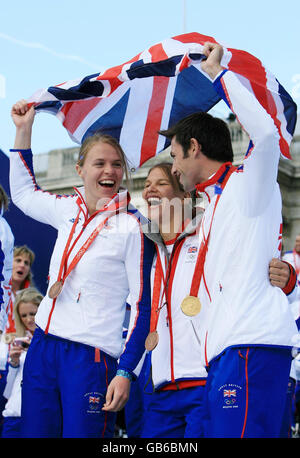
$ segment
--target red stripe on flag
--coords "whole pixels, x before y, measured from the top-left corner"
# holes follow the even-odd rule
[[[153,87],[151,101],[150,101],[148,113],[141,150],[140,164],[142,164],[149,159],[155,155],[158,139],[157,133],[161,127],[161,123],[163,111],[165,105],[165,101],[169,82],[169,78],[165,77],[158,76],[153,78]]]
[[[185,55],[182,60],[180,66],[179,70],[180,72],[189,66],[190,59],[189,58],[187,55]]]
[[[271,116],[278,130],[280,137],[279,143],[282,154],[287,158],[291,158],[288,143],[282,135],[281,128],[281,124],[277,117],[277,108],[271,93],[267,87],[267,78],[265,69],[260,60],[245,51],[233,49],[228,49],[232,52],[232,57],[227,67],[234,72],[240,74],[248,79],[250,83],[255,96],[259,102]]]
[[[140,53],[125,63],[108,69],[102,73],[97,77],[97,80],[113,80],[114,78],[118,78],[118,77],[122,71],[123,67],[128,64],[138,61],[140,57],[141,53]]]
[[[203,45],[206,41],[212,42],[213,43],[217,43],[217,42],[213,37],[207,36],[195,32],[186,34],[182,35],[179,35],[172,38],[183,43],[198,43]]]
[[[152,58],[152,62],[157,62],[166,59],[170,58],[169,57],[164,50],[164,49],[161,43],[159,43],[149,48],[149,53],[150,53]]]
[[[74,102],[69,102],[64,105],[61,111],[65,116],[63,123],[63,125],[72,135],[84,119],[89,113],[102,99],[96,98],[91,98],[91,99]]]
[[[236,73],[240,74],[262,86],[266,86],[266,74],[265,69],[262,65],[261,61],[254,56],[245,51],[229,48],[227,49],[233,54],[228,65],[228,68]],[[247,71],[244,70],[247,69]]]

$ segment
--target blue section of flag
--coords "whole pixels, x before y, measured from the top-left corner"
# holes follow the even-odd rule
[[[170,117],[169,126],[171,126],[177,122],[183,117],[198,111],[207,111],[212,108],[215,104],[219,102],[220,98],[210,81],[198,70],[193,66],[192,66],[185,69],[178,75],[174,97]]]
[[[53,86],[48,88],[48,92],[55,96],[58,100],[80,100],[91,97],[91,93],[94,96],[101,96],[103,92],[103,83],[98,80],[94,81],[92,80],[98,76],[98,74],[94,74],[85,77],[76,85],[69,88],[67,91],[59,86]]]
[[[280,83],[276,80],[279,86],[279,94],[284,107],[284,115],[287,121],[287,131],[292,135],[293,135],[295,128],[297,119],[298,118],[294,115],[297,110],[297,106],[293,100],[291,98],[287,92]]]
[[[119,140],[122,126],[126,112],[129,96],[130,90],[128,90],[109,111],[100,117],[88,128],[83,137],[82,140],[83,141],[88,137],[96,132],[100,132],[103,134],[108,134]]]
[[[153,76],[161,76],[170,77],[175,76],[176,70],[176,65],[179,63],[183,56],[182,55],[178,56],[173,56],[172,58],[166,59],[162,61],[153,63],[145,63],[141,60],[136,62],[132,64],[130,68],[127,72],[129,79],[142,78]]]

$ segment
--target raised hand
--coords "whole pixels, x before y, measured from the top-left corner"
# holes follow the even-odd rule
[[[26,100],[20,100],[14,104],[11,110],[11,116],[16,127],[16,135],[14,147],[16,149],[27,149],[31,147],[31,142],[32,126],[34,121],[35,111],[33,106],[29,107]]]
[[[219,72],[223,70],[223,68],[221,65],[221,61],[223,54],[223,50],[222,46],[216,43],[206,42],[203,48],[203,53],[208,59],[201,61],[201,66],[202,70],[206,73],[213,79]]]

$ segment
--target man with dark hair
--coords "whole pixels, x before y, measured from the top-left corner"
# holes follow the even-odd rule
[[[170,139],[176,136],[177,142],[181,144],[184,153],[184,157],[187,157],[190,146],[191,137],[196,139],[201,146],[204,154],[211,159],[222,162],[233,161],[233,152],[230,133],[228,126],[222,119],[216,118],[205,112],[198,112],[190,115],[181,120],[174,126],[164,131],[160,131],[160,134],[165,136]]]
[[[282,228],[281,197],[277,179],[278,164],[280,155],[278,131],[272,119],[249,90],[243,85],[235,74],[224,69],[221,65],[223,50],[219,44],[206,43],[203,50],[206,60],[202,61],[202,69],[212,81],[215,88],[248,133],[252,143],[242,167],[237,168],[232,165],[232,151],[229,133],[223,122],[206,114],[197,114],[189,116],[170,129],[160,133],[171,139],[171,155],[174,160],[172,172],[177,175],[188,192],[195,187],[199,193],[205,195],[208,202],[203,218],[199,234],[199,251],[193,291],[182,303],[183,313],[187,303],[190,309],[199,310],[201,305],[207,312],[201,343],[204,358],[208,369],[206,411],[206,437],[279,437],[291,362],[291,349],[293,336],[298,332],[286,297],[280,289],[271,285],[268,278],[268,266],[271,259],[280,257],[280,243]],[[199,297],[202,304],[194,304]]]

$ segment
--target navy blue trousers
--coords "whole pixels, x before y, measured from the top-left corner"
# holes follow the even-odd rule
[[[206,388],[205,411],[205,438],[274,438],[279,437],[284,413],[291,362],[291,352],[290,348],[274,347],[243,347],[237,348],[233,347],[226,350],[212,362],[209,368]]]
[[[22,417],[4,417],[2,432],[1,438],[20,438],[21,418]]]
[[[154,392],[151,396],[147,404],[144,415],[144,423],[141,437],[146,438],[199,438],[203,437],[203,406],[205,386],[197,386],[190,388],[186,388],[176,391],[171,390]]]
[[[35,332],[25,360],[23,377],[22,394],[22,414],[21,437],[32,438],[53,438],[57,437],[72,438],[90,438],[113,437],[116,414],[102,411],[108,385],[116,373],[117,361],[100,350],[100,359],[95,357],[95,347],[78,343],[47,334],[38,328]]]

